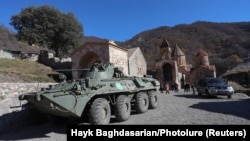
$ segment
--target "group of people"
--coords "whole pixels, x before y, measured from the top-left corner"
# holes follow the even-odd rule
[[[178,84],[175,82],[174,81],[171,85],[171,88],[169,84],[170,83],[166,83],[164,86],[163,82],[160,89],[163,94],[163,92],[164,90],[166,94],[170,94],[170,90],[171,90],[177,93],[178,91]],[[194,95],[195,93],[194,87],[192,84],[191,86],[193,93]]]
[[[161,91],[163,92],[164,89],[166,93],[166,94],[170,94],[170,90],[177,92],[178,92],[178,84],[174,82],[174,84],[173,82],[170,88],[170,86],[167,82],[165,85],[166,86],[162,86]],[[162,83],[162,85],[163,85],[163,84]]]

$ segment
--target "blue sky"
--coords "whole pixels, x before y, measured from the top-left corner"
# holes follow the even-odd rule
[[[0,0],[0,24],[2,24],[14,31],[14,30],[9,24],[11,16],[14,15],[19,14],[21,10],[30,6],[39,6],[47,4],[56,8],[65,13],[72,12],[83,26],[84,30],[84,35],[89,36],[96,36],[102,38],[118,41],[125,41],[130,39],[137,34],[143,31],[155,28],[161,26],[172,26],[180,24],[190,24],[196,21],[225,22],[246,22],[250,21],[250,0]]]

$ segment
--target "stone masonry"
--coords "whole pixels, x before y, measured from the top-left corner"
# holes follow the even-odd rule
[[[119,46],[113,41],[104,41],[100,42],[87,42],[82,46],[81,47],[76,49],[71,53],[72,63],[72,69],[80,69],[87,68],[91,67],[94,63],[112,63],[116,66],[119,66],[123,68],[123,73],[127,76],[142,76],[146,74],[147,66],[146,61],[139,47],[127,49]],[[81,71],[74,71],[73,70],[72,75],[74,79],[81,77],[82,73]]]
[[[0,111],[0,136],[3,131],[12,129],[16,126],[24,124],[25,123],[22,121],[27,121],[32,122],[32,118],[27,110],[22,110],[20,106],[20,104],[24,104],[28,102],[22,102],[22,103],[18,100],[18,96],[25,93],[40,91],[42,87],[43,88],[47,88],[49,85],[53,85],[57,83],[0,83],[0,104],[1,102]]]

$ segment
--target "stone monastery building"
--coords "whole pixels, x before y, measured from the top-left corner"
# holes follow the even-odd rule
[[[147,70],[147,66],[146,61],[139,47],[138,47],[127,49],[119,46],[112,41],[99,41],[97,42],[87,42],[82,46],[81,47],[76,49],[71,53],[72,63],[72,69],[77,69],[88,68],[92,66],[92,64],[97,63],[95,62],[104,63],[114,63],[115,66],[119,66],[123,67],[123,71],[126,76],[141,76],[145,75]],[[72,75],[74,79],[79,78],[81,75],[81,71],[73,71]]]
[[[208,55],[205,51],[201,50],[200,50],[195,54],[194,59],[194,66],[191,64],[187,64],[186,62],[186,58],[184,53],[177,44],[172,48],[166,39],[163,39],[161,46],[160,45],[161,60],[156,63],[156,78],[163,83],[167,83],[171,84],[175,82],[176,83],[177,83],[179,87],[183,87],[186,84],[196,84],[197,82],[200,78],[209,77],[216,77],[215,68],[215,66],[209,64]]]
[[[123,67],[123,71],[126,76],[144,76],[147,72],[147,63],[139,47],[132,48],[128,49],[118,46],[114,41],[97,41],[93,42],[87,42],[79,48],[75,49],[71,54],[72,62],[72,69],[76,69],[89,68],[93,64],[97,62],[104,63],[114,63],[115,66],[119,66]],[[194,64],[186,64],[186,58],[184,53],[177,44],[172,48],[166,39],[163,39],[162,43],[158,49],[160,50],[161,60],[157,61],[155,67],[156,77],[160,82],[165,83],[177,83],[180,88],[187,84],[195,84],[200,78],[207,77],[216,77],[215,66],[209,64],[208,54],[204,50],[199,50],[195,55],[193,60]],[[81,75],[81,71],[73,71],[73,79],[78,79]]]

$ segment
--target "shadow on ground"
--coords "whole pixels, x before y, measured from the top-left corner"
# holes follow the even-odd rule
[[[19,140],[24,139],[41,138],[45,138],[49,136],[45,135],[52,132],[66,134],[66,124],[64,124],[56,125],[50,122],[40,113],[39,112],[29,108],[25,108],[25,109],[5,114],[1,116],[0,117],[0,140]]]
[[[223,97],[210,96],[204,95],[200,96],[196,94],[179,94],[174,96],[179,97],[181,97],[195,99],[216,99],[221,98]]]
[[[212,112],[226,114],[235,116],[244,118],[250,120],[250,99],[240,99],[236,100],[222,101],[200,102],[189,107],[193,108],[207,111]]]
[[[36,139],[42,139],[46,138],[50,139],[50,137],[48,134],[52,133],[63,134],[66,136],[67,132],[67,125],[90,125],[89,121],[87,116],[82,118],[72,118],[60,123],[54,123],[48,120],[48,119],[45,114],[42,113],[28,106],[23,106],[26,107],[22,110],[17,111],[0,116],[0,140],[15,140]],[[110,123],[116,123],[118,122],[113,114],[111,117]],[[135,110],[131,110],[131,115],[132,115],[136,114]]]

